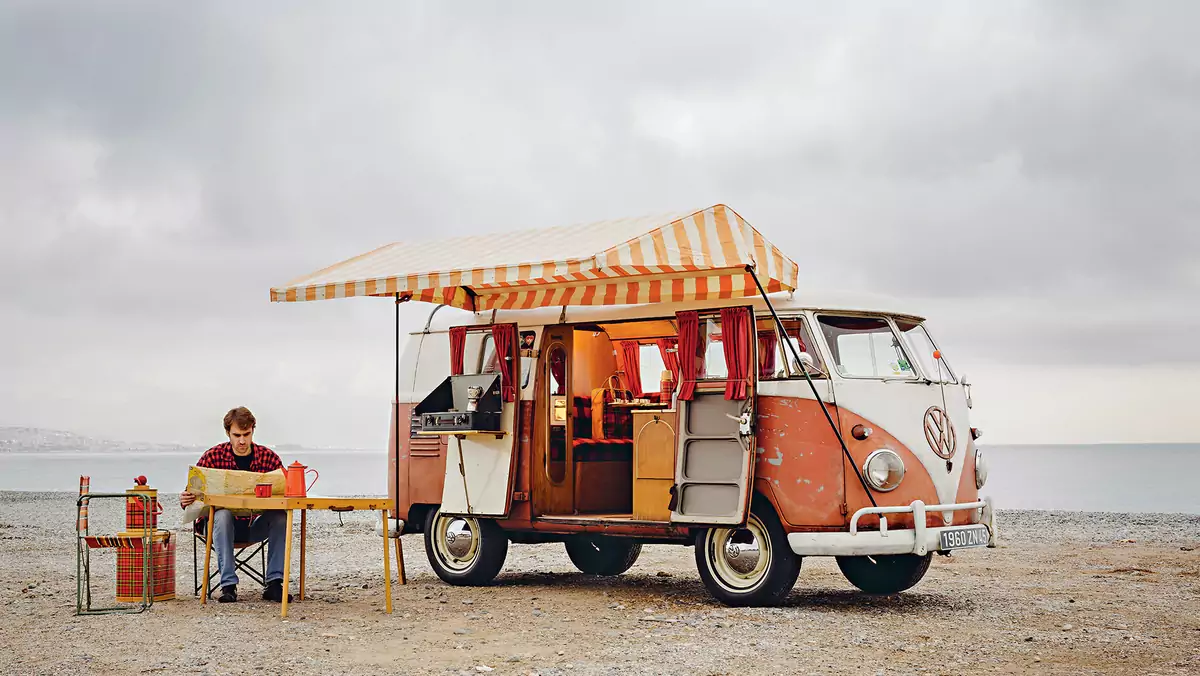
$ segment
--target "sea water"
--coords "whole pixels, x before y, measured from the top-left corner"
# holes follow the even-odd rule
[[[982,446],[990,470],[983,494],[992,496],[998,508],[1122,512],[1165,512],[1200,513],[1200,444],[1114,444],[1110,445]],[[0,454],[0,490],[33,491],[77,491],[80,474],[89,474],[92,492],[118,492],[133,485],[134,476],[145,475],[151,486],[168,493],[180,491],[185,483],[188,466],[197,462],[198,452],[83,453],[61,452]],[[304,450],[279,453],[285,465],[297,460],[318,471],[320,475],[310,493],[316,495],[385,495],[387,491],[387,451],[341,450]]]

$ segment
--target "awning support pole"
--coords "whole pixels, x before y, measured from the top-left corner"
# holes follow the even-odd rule
[[[834,433],[847,460],[857,476],[873,506],[878,506],[873,496],[872,491],[848,450],[848,448],[840,431],[830,415],[807,370],[801,361],[795,347],[791,342],[784,327],[755,272],[752,267],[747,266],[747,270],[754,280],[759,291],[771,314],[784,342],[788,347],[811,389],[821,410]]]
[[[400,510],[400,504],[399,467],[400,463],[399,452],[399,438],[400,434],[399,421],[400,361],[399,347],[400,339],[400,311],[399,306],[403,302],[398,291],[395,295],[395,335],[394,358],[395,368],[394,415],[394,423],[395,435],[393,452],[395,461],[393,484],[395,488],[395,503],[393,514],[399,518]],[[387,535],[388,524],[383,523],[385,539]]]

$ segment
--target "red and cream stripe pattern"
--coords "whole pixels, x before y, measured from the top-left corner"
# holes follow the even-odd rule
[[[729,207],[717,204],[710,208],[672,217],[631,219],[508,234],[473,237],[416,245],[390,244],[270,291],[274,302],[310,301],[357,296],[395,296],[475,310],[573,305],[605,305],[744,297],[758,293],[748,269],[753,269],[768,292],[796,289],[798,266]],[[458,267],[450,263],[456,250],[462,258],[495,260],[533,254],[548,256],[539,262]],[[445,270],[410,271],[440,260],[448,263]]]

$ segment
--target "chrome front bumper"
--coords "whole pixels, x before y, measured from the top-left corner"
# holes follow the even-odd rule
[[[851,556],[897,554],[912,554],[921,555],[941,549],[941,532],[957,529],[963,526],[931,527],[926,526],[926,513],[931,512],[948,512],[982,509],[981,523],[988,528],[988,547],[996,547],[997,535],[994,510],[990,496],[976,502],[941,505],[925,505],[920,499],[906,506],[872,507],[860,509],[852,516],[849,532],[825,533],[792,533],[788,535],[789,546],[797,554],[803,556]],[[888,530],[886,514],[912,513],[915,527],[911,529]],[[858,531],[858,521],[867,514],[880,514],[880,529],[876,531]]]

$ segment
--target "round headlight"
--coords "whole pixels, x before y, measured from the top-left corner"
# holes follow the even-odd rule
[[[905,474],[905,467],[901,458],[893,451],[886,449],[881,449],[870,454],[864,464],[864,473],[869,484],[878,491],[885,492],[893,490],[899,485]]]
[[[982,451],[976,448],[975,459],[975,476],[977,489],[981,489],[986,482],[988,474],[988,469]]]

